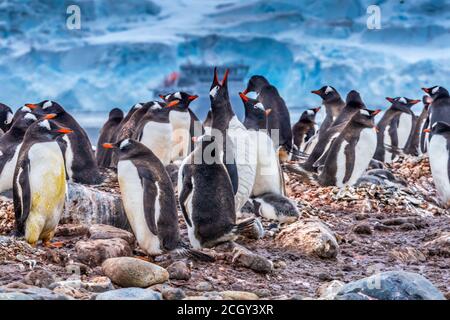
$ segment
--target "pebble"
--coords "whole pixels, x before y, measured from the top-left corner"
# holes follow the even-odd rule
[[[85,235],[88,234],[89,230],[87,226],[80,224],[63,224],[58,226],[56,232],[55,231],[55,236],[71,237],[78,236],[80,237]]]
[[[102,239],[83,241],[78,241],[75,246],[77,254],[77,257],[81,262],[91,266],[96,266],[100,264],[107,259],[116,257],[131,256],[132,252],[131,248],[128,242],[120,238],[116,238],[112,239]]]
[[[183,290],[179,288],[165,287],[164,287],[161,292],[162,296],[165,300],[183,300],[186,296]]]
[[[190,269],[184,261],[177,261],[173,263],[166,269],[169,273],[169,278],[175,280],[189,280],[191,277],[191,271]]]
[[[371,224],[365,223],[359,223],[354,227],[353,231],[358,234],[371,235],[372,233],[372,229],[370,225]]]
[[[96,296],[96,300],[161,300],[162,298],[161,294],[152,290],[148,289],[136,288],[122,288],[101,293]]]
[[[204,281],[200,282],[196,285],[196,290],[199,291],[209,291],[213,290],[213,286],[208,282]]]
[[[40,270],[33,270],[28,273],[24,278],[24,283],[34,286],[46,288],[50,287],[51,284],[55,282],[55,280],[54,275],[47,271],[42,269],[38,269]]]
[[[272,271],[274,267],[272,261],[260,255],[256,254],[245,248],[241,246],[236,246],[233,252],[233,256],[232,260],[233,264],[235,264],[249,268],[256,272],[263,273],[268,273]]]
[[[239,300],[257,300],[260,298],[254,293],[242,291],[222,291],[224,292],[220,292],[220,294],[224,299]]]
[[[328,281],[332,280],[332,278],[329,274],[321,272],[320,274],[319,272],[318,278],[319,280],[324,281]]]
[[[94,240],[99,239],[111,239],[118,238],[122,239],[126,241],[132,246],[135,241],[135,237],[131,232],[108,225],[100,224],[93,224],[89,229],[90,239]]]
[[[269,289],[263,288],[257,288],[259,289],[255,289],[254,292],[258,297],[263,298],[267,298],[267,297],[271,296],[271,293]]]

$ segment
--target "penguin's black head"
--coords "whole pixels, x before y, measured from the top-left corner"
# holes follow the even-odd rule
[[[24,132],[34,123],[38,120],[36,116],[30,112],[20,112],[17,117],[12,126],[12,130],[18,129],[19,130],[23,132]]]
[[[247,86],[247,87],[243,92],[244,96],[245,95],[250,92],[255,92],[258,94],[260,93],[261,89],[265,86],[270,84],[268,80],[263,76],[259,75],[253,75],[249,80]]]
[[[245,116],[246,118],[250,118],[259,121],[265,121],[267,116],[271,113],[271,109],[265,109],[264,105],[256,99],[252,99],[248,97],[243,93],[239,93],[240,96],[243,102],[245,109]]]
[[[212,125],[212,112],[213,111],[209,110],[205,119],[203,123],[204,126],[207,127],[211,127]]]
[[[363,127],[372,128],[376,129],[374,120],[375,116],[381,112],[381,109],[373,110],[371,110],[364,108],[357,113],[353,116],[352,121],[353,122],[363,126]]]
[[[1,129],[5,132],[11,127],[13,119],[13,113],[10,107],[4,104],[0,103],[0,129]]]
[[[171,107],[175,107],[183,109],[187,109],[192,101],[196,100],[198,97],[198,95],[191,95],[185,92],[176,92],[170,94],[164,95],[160,95],[160,98],[164,100],[167,104],[167,105]]]
[[[59,137],[65,134],[68,134],[73,132],[71,129],[58,126],[55,122],[46,119],[44,120],[40,120],[31,125],[27,131],[27,134],[31,134],[35,136],[39,140],[49,141],[54,140]]]
[[[123,111],[121,109],[117,108],[113,108],[109,113],[109,119],[119,119],[119,120],[123,119],[124,115]]]
[[[424,95],[422,99],[423,104],[425,109],[428,110],[428,109],[432,102],[433,101],[431,97],[427,95]]]
[[[335,88],[331,86],[324,86],[318,90],[314,90],[310,92],[318,95],[325,101],[323,102],[328,102],[339,99],[341,98],[339,94]]]
[[[363,109],[365,108],[365,105],[360,95],[357,91],[353,90],[347,94],[346,101],[346,105],[349,106],[358,108]]]
[[[450,124],[446,123],[447,122],[437,121],[439,122],[436,122],[432,125],[431,129],[425,129],[422,131],[435,134],[441,134],[450,132]]]
[[[438,86],[432,86],[434,87],[426,88],[422,88],[422,90],[428,94],[433,100],[436,100],[438,98],[445,97],[449,97],[449,92],[444,87]]]
[[[302,121],[315,122],[315,118],[317,113],[320,111],[321,107],[317,107],[315,108],[311,108],[307,110],[304,111],[301,115],[300,120]]]
[[[226,70],[223,78],[221,82],[219,81],[218,77],[217,68],[215,68],[214,71],[214,76],[213,81],[210,88],[210,96],[211,104],[213,105],[218,102],[227,101],[229,101],[229,97],[227,81],[229,72],[229,69]]]
[[[168,107],[166,103],[157,101],[153,101],[146,103],[145,107],[149,107],[146,113],[146,115],[151,115],[152,119],[168,120],[169,118],[169,112],[170,112],[172,108]]]
[[[408,99],[410,98],[402,97],[398,97],[394,98],[386,97],[386,101],[387,99],[392,104],[390,108],[396,110],[403,111],[401,112],[409,113],[412,106],[420,102],[420,100]]]
[[[53,101],[49,100],[45,100],[37,104],[26,104],[25,106],[32,109],[32,112],[36,114],[41,116],[44,115],[50,115],[47,117],[44,118],[46,119],[52,119],[65,113],[65,111],[63,107],[57,103]]]

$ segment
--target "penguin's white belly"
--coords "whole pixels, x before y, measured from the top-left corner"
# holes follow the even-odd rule
[[[272,140],[265,132],[249,130],[248,132],[252,142],[256,142],[258,148],[256,174],[255,181],[252,192],[252,196],[257,196],[269,192],[278,194],[282,194],[282,182],[281,172],[277,155],[273,146]]]
[[[171,159],[171,153],[170,155],[171,146],[171,142],[170,138],[172,134],[172,128],[170,123],[162,123],[150,121],[144,126],[142,136],[140,141],[154,153],[160,160],[165,166],[169,164]]]
[[[344,180],[346,173],[347,160],[346,157],[345,153],[345,149],[348,144],[348,142],[344,140],[342,142],[337,154],[336,163],[336,186],[341,187],[345,186]]]
[[[30,243],[34,243],[40,239],[44,239],[49,240],[59,221],[63,212],[66,192],[67,188],[64,161],[59,145],[54,142],[36,143],[29,150],[28,155],[30,166],[28,175],[30,190],[30,212],[26,224],[25,237]]]
[[[231,140],[235,158],[238,174],[238,189],[235,198],[235,204],[236,212],[239,212],[250,196],[255,182],[257,161],[257,146],[255,142],[251,140],[250,136],[247,130],[235,115],[229,123],[229,128],[227,132]]]
[[[390,130],[390,126],[388,126],[385,128],[384,135],[384,151],[385,149],[384,162],[387,163],[391,163],[392,161],[392,154],[388,149],[392,148],[392,142],[389,131]]]
[[[74,155],[71,147],[71,143],[70,140],[67,135],[63,135],[63,140],[67,143],[67,147],[65,153],[66,168],[69,180],[69,181],[73,181],[72,176],[73,178],[72,163],[73,165]]]
[[[405,147],[411,132],[412,128],[412,126],[413,118],[411,114],[403,113],[401,113],[399,120],[399,124],[397,129],[398,139],[399,145],[398,143],[399,148],[403,148]]]
[[[438,193],[444,205],[450,206],[450,185],[448,167],[449,155],[449,149],[447,149],[447,140],[441,135],[435,134],[431,139],[428,152],[430,160],[430,165],[434,182]]]
[[[172,126],[172,152],[171,159],[176,160],[181,158],[185,158],[189,153],[191,140],[190,133],[190,126],[191,120],[189,112],[171,111],[169,115],[169,119]]]
[[[12,158],[5,164],[1,173],[0,174],[0,192],[2,192],[11,189],[13,186],[13,180],[15,168],[17,162],[18,154],[20,150],[22,143],[20,143],[16,148],[15,152]]]
[[[212,127],[208,126],[205,126],[204,129],[205,135],[211,135]]]
[[[266,202],[262,199],[255,199],[259,204],[260,202],[259,214],[263,217],[270,220],[279,220],[279,218],[275,210],[274,206]]]
[[[309,139],[308,142],[305,143],[302,151],[308,154],[310,154],[316,145],[317,144],[319,135],[317,133]]]
[[[144,204],[144,190],[136,167],[130,160],[118,161],[118,179],[124,207],[128,220],[140,247],[150,255],[157,255],[162,253],[158,237],[150,231],[145,217]],[[157,194],[154,206],[155,206],[155,223],[157,223],[160,211],[159,197]]]
[[[186,211],[188,217],[191,222],[192,226],[190,226],[186,223],[187,228],[188,232],[188,237],[191,244],[194,249],[200,249],[203,247],[202,246],[198,239],[197,239],[195,235],[196,231],[196,227],[192,218],[193,208],[193,203],[192,203],[194,191],[195,191],[195,182],[193,178],[191,182],[192,184],[192,191],[186,199],[184,204]],[[180,167],[179,176],[179,183],[181,180],[181,172],[182,167]],[[180,185],[181,187],[181,184],[177,184]]]
[[[377,140],[377,135],[375,131],[371,128],[366,128],[361,131],[359,139],[355,147],[355,161],[352,173],[349,180],[346,184],[351,185],[355,184],[357,180],[361,177],[368,167],[370,162],[374,155],[376,150]]]

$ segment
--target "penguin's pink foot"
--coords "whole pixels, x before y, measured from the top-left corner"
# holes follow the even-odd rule
[[[60,248],[64,246],[64,243],[62,242],[53,242],[47,241],[43,243],[44,246],[50,248]]]
[[[134,256],[136,258],[147,262],[151,262],[151,261],[148,257],[142,256],[136,256],[138,255]]]

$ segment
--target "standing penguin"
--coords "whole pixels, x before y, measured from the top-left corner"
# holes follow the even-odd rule
[[[268,116],[268,120],[267,129],[272,138],[276,135],[276,139],[278,139],[276,147],[281,147],[279,150],[280,159],[284,161],[289,159],[289,155],[292,151],[292,132],[289,112],[283,99],[280,95],[276,87],[272,85],[262,76],[255,75],[251,77],[243,94],[254,91],[258,94],[257,98],[267,109],[271,109],[272,111]]]
[[[302,113],[299,119],[292,128],[294,145],[300,150],[305,143],[314,136],[315,132],[315,120],[316,114],[320,111],[320,107],[309,109]]]
[[[348,93],[346,100],[346,104],[331,127],[325,132],[319,135],[318,141],[306,161],[300,166],[307,171],[314,172],[317,166],[322,164],[320,162],[326,160],[326,153],[329,149],[334,139],[342,132],[353,116],[363,109],[365,109],[365,105],[360,95],[357,91],[353,90]],[[315,162],[323,158],[317,163]]]
[[[181,240],[179,233],[176,200],[171,181],[163,165],[152,151],[139,142],[128,138],[114,144],[106,143],[102,146],[108,149],[115,149],[119,155],[118,168],[118,178],[122,200],[127,217],[140,247],[149,255],[158,255],[166,251],[174,251],[182,255],[192,257],[200,260],[209,261],[214,260],[210,256],[188,248]]]
[[[43,240],[44,244],[48,245],[54,234],[62,214],[66,195],[66,178],[63,154],[56,140],[59,136],[73,132],[69,129],[60,127],[50,120],[37,121],[29,127],[25,134],[14,173],[13,186],[13,194],[16,228],[16,233],[20,236],[24,235],[26,241],[32,245],[36,245],[39,240]]]
[[[53,119],[60,126],[71,128],[74,132],[70,135],[65,135],[61,138],[67,145],[64,152],[64,157],[66,165],[67,174],[69,181],[91,185],[100,183],[102,179],[96,162],[94,153],[92,149],[92,145],[87,134],[74,118],[60,105],[53,101],[45,100],[33,106],[33,112],[40,114],[44,114],[44,119]]]
[[[124,117],[123,111],[119,108],[115,108],[110,111],[108,119],[105,123],[101,129],[97,144],[96,153],[95,153],[98,166],[108,168],[111,164],[111,152],[107,152],[102,146],[105,142],[113,141],[112,137],[119,126]]]
[[[37,121],[36,115],[26,112],[21,112],[21,115],[16,120],[13,125],[4,135],[0,137],[0,192],[6,191],[13,187],[13,176],[17,161],[20,148],[22,144],[22,141],[26,131],[30,125]]]
[[[205,129],[205,134],[209,135],[211,134],[212,122],[212,112],[213,111],[209,110],[205,119],[203,123],[204,131]]]
[[[335,186],[342,187],[346,185],[353,185],[362,175],[367,168],[375,152],[377,144],[377,139],[376,128],[374,122],[374,117],[382,110],[377,110],[373,111],[365,109],[361,109],[352,119],[333,143],[328,153],[323,169],[318,177],[318,182],[324,186]]]
[[[311,91],[311,93],[318,95],[322,98],[322,104],[325,106],[326,116],[319,129],[319,135],[325,132],[332,126],[334,122],[345,106],[345,103],[338,92],[334,87],[330,86],[324,86],[320,89]]]
[[[417,119],[416,115],[410,110],[408,112],[404,112],[400,113],[393,118],[391,126],[392,133],[390,134],[395,134],[396,136],[397,145],[396,146],[404,151],[411,140],[413,135],[414,129]],[[410,108],[417,103],[421,101],[417,100],[410,99],[403,97],[397,97],[398,101],[404,103]]]
[[[424,106],[417,120],[410,140],[404,152],[411,155],[417,156],[423,153],[422,143],[423,143],[425,134],[423,131],[425,129],[425,125],[427,121],[428,115],[429,106],[431,103],[431,97],[427,96],[423,96],[422,101]]]
[[[400,97],[392,98],[388,97],[386,99],[392,104],[385,112],[377,125],[378,129],[377,140],[377,148],[373,159],[390,164],[398,154],[400,154],[404,147],[400,147],[398,141],[399,141],[397,131],[397,122],[393,121],[395,119],[399,119],[401,114],[405,113],[409,115],[411,112],[411,107],[418,101]]]
[[[216,142],[215,136],[204,136],[197,141],[195,150],[189,156],[184,159],[179,171],[178,183],[179,191],[179,201],[182,212],[187,225],[190,243],[195,248],[212,247],[222,242],[235,240],[239,232],[252,225],[255,219],[246,220],[240,224],[236,224],[235,198],[230,178],[223,162],[224,157],[221,143]]]
[[[163,106],[163,104],[158,103],[154,103],[147,111],[143,118],[140,120],[139,125],[136,131],[136,139],[152,151],[162,163],[165,166],[169,165],[171,160],[172,132],[172,126],[169,119],[169,115],[170,109]]]
[[[199,97],[196,95],[191,95],[185,92],[177,92],[160,97],[167,103],[167,105],[170,109],[169,119],[172,126],[172,153],[171,160],[173,161],[185,158],[193,149],[192,137],[196,137],[201,136],[204,132],[203,128],[199,119],[192,111],[189,107],[191,102]]]
[[[4,133],[8,131],[12,124],[13,118],[13,113],[10,107],[2,103],[0,103],[0,131]]]
[[[450,124],[444,122],[438,121],[433,124],[431,129],[425,129],[425,131],[432,134],[430,139],[428,155],[429,155],[431,170],[436,189],[442,203],[443,207],[447,209],[450,208]]]
[[[440,86],[435,86],[428,88],[422,88],[422,90],[426,92],[432,98],[432,102],[429,108],[429,124],[427,128],[432,128],[433,124],[439,121],[450,123],[450,96],[448,90]],[[431,133],[430,135],[430,136],[434,133]]]
[[[13,117],[12,124],[17,120],[17,119],[22,117],[24,113],[30,113],[32,112],[32,108],[25,106],[22,107],[16,110]]]

